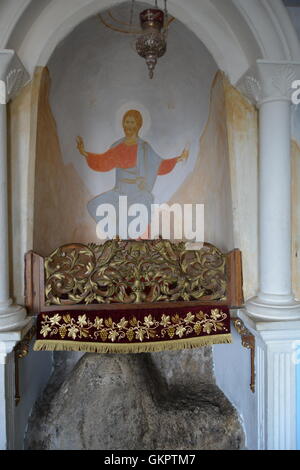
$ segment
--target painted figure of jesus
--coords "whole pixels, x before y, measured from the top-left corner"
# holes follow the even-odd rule
[[[79,151],[86,159],[88,164],[91,169],[99,172],[108,172],[116,168],[116,183],[113,189],[99,195],[89,202],[88,207],[88,211],[93,218],[98,224],[100,218],[97,215],[98,206],[104,204],[112,204],[117,209],[119,202],[119,196],[127,196],[128,206],[136,203],[143,204],[147,207],[150,221],[151,213],[151,206],[154,202],[152,191],[158,175],[168,175],[175,167],[177,163],[186,160],[189,156],[189,151],[185,148],[180,156],[170,159],[162,159],[151,147],[148,143],[139,137],[139,132],[143,124],[143,119],[141,113],[136,110],[130,110],[123,116],[123,125],[125,137],[114,143],[110,149],[101,154],[90,153],[85,150],[83,139],[80,137],[77,138],[77,147]]]

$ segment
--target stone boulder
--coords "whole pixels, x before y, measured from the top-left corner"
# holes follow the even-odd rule
[[[87,354],[82,357],[62,383],[51,387],[36,408],[30,421],[26,441],[26,448],[38,450],[198,450],[240,449],[243,445],[243,432],[236,411],[224,395],[213,382],[209,361],[207,362],[206,383],[203,382],[203,375],[197,373],[197,354],[193,351],[186,351],[179,353],[167,353],[128,355],[101,355]],[[184,370],[190,362],[189,372],[185,374]]]

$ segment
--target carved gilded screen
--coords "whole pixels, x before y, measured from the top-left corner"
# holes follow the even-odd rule
[[[188,251],[184,242],[176,244],[165,240],[129,241],[113,240],[101,245],[90,244],[86,246],[77,244],[63,246],[45,259],[45,305],[113,304],[112,303],[130,304],[185,301],[226,301],[227,276],[226,269],[226,256],[217,248],[206,243],[200,251]]]

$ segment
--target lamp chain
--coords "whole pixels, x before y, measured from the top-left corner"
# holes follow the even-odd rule
[[[135,4],[135,0],[132,0],[131,10],[130,15],[130,25],[134,24],[133,23],[133,17]]]

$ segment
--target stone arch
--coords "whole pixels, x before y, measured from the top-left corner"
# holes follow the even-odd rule
[[[250,2],[243,0],[208,0],[200,2],[193,0],[183,2],[179,0],[169,0],[169,11],[191,29],[205,45],[212,54],[221,70],[225,71],[234,84],[257,59],[282,60],[297,60],[299,56],[298,43],[296,34],[286,11],[280,0],[254,0]],[[0,47],[9,47],[15,49],[28,70],[32,74],[36,66],[45,66],[57,45],[80,23],[100,10],[104,10],[118,4],[120,0],[102,0],[101,5],[98,0],[79,0],[75,6],[73,0],[43,0],[39,2],[24,0],[21,8],[19,0],[10,0],[9,6],[3,7],[5,14],[1,14],[0,29],[3,33],[0,37]]]

